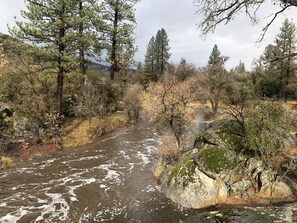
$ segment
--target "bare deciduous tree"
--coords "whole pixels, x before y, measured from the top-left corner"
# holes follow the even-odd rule
[[[265,3],[270,3],[274,5],[278,5],[279,9],[273,12],[272,17],[263,29],[263,31],[259,38],[259,42],[263,39],[268,29],[278,16],[286,10],[291,7],[297,7],[297,0],[278,0],[269,2],[266,0],[261,0],[257,1],[251,0],[199,0],[195,0],[194,3],[198,8],[197,13],[203,14],[203,19],[200,25],[203,35],[207,34],[214,31],[219,24],[228,24],[232,20],[240,13],[244,13],[253,23],[257,23],[257,16],[259,9],[265,7]]]
[[[165,75],[160,81],[153,83],[149,85],[146,92],[142,96],[142,104],[145,111],[147,111],[152,121],[156,122],[158,127],[168,126],[171,129],[176,140],[177,146],[180,147],[182,134],[186,121],[187,115],[186,108],[192,97],[193,92],[191,91],[190,82],[181,82],[179,83],[176,77],[172,75]]]

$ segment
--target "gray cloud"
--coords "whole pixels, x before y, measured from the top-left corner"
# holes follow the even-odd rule
[[[25,9],[24,1],[22,0],[1,0],[0,15],[0,32],[8,34],[7,25],[13,26],[15,24],[14,21],[14,17],[17,17],[19,20],[21,16],[20,13],[21,10]]]
[[[143,0],[136,6],[136,14],[138,25],[136,32],[136,42],[139,50],[134,58],[139,61],[143,61],[144,55],[146,51],[146,47],[151,36],[155,35],[158,29],[163,28],[167,31],[170,40],[171,52],[172,54],[171,61],[175,63],[179,62],[181,57],[198,66],[202,66],[206,65],[213,46],[217,44],[222,54],[231,57],[226,67],[230,68],[236,66],[240,60],[245,62],[247,68],[251,68],[253,59],[260,56],[266,46],[273,41],[285,17],[287,17],[297,21],[296,10],[291,10],[280,16],[276,20],[268,31],[263,41],[260,45],[255,43],[258,39],[262,29],[271,17],[271,13],[275,11],[277,7],[267,3],[259,13],[259,21],[257,25],[252,25],[248,18],[243,15],[239,15],[236,19],[226,26],[222,25],[218,27],[214,34],[210,34],[205,38],[201,37],[197,25],[201,20],[201,16],[194,13],[196,9],[191,1],[169,0],[153,1]]]
[[[178,63],[182,57],[197,66],[202,66],[206,65],[211,51],[214,44],[217,44],[222,54],[230,57],[227,68],[235,67],[240,60],[244,61],[247,67],[251,68],[252,59],[260,56],[266,46],[273,41],[285,17],[297,21],[296,8],[287,11],[274,22],[260,46],[255,43],[258,38],[262,28],[267,22],[269,18],[267,18],[277,7],[270,4],[265,5],[260,12],[259,23],[254,27],[244,15],[239,15],[236,19],[226,26],[222,25],[218,27],[214,34],[210,34],[205,38],[200,37],[200,32],[197,26],[201,19],[200,15],[195,14],[195,8],[191,0],[184,1],[178,0],[142,0],[136,6],[136,11],[137,27],[135,31],[136,43],[138,47],[138,51],[135,56],[135,61],[143,61],[147,45],[151,37],[154,36],[159,29],[164,28],[167,32],[170,40],[171,54],[171,62]],[[21,19],[20,10],[25,8],[23,0],[1,0],[0,15],[0,32],[7,33],[7,24],[14,26],[14,15],[19,20]]]

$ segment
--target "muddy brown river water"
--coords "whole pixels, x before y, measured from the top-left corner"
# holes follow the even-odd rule
[[[122,222],[180,222],[197,212],[180,208],[164,197],[160,191],[154,178],[152,171],[154,160],[153,152],[159,139],[158,135],[152,132],[152,126],[142,123],[103,137],[93,144],[70,152],[65,151],[53,157],[38,158],[32,162],[27,162],[19,165],[14,169],[1,173],[0,178],[0,222]]]

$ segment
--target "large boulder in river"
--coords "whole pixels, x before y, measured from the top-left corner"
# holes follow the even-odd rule
[[[166,171],[162,174],[160,179],[162,190],[165,196],[184,207],[193,208],[203,208],[211,206],[223,202],[227,197],[228,192],[225,186],[223,181],[219,179],[213,179],[205,173],[199,170],[197,165],[194,160],[193,157],[197,151],[196,151],[185,154],[183,157],[176,165]]]
[[[199,169],[206,173],[213,178],[225,178],[224,176],[230,175],[231,172],[239,172],[238,168],[240,163],[244,162],[245,158],[240,155],[238,151],[242,148],[240,134],[240,128],[235,120],[224,120],[213,122],[208,125],[204,131],[202,131],[195,141],[195,148],[198,148],[199,152],[194,158],[195,162],[199,165]]]

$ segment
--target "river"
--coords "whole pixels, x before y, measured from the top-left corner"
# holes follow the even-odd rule
[[[216,211],[208,210],[204,212],[186,209],[178,206],[163,196],[152,173],[152,169],[155,159],[153,154],[160,137],[152,131],[152,126],[144,122],[139,124],[99,138],[95,143],[76,150],[64,151],[54,156],[41,158],[20,163],[16,167],[0,174],[0,223],[13,222],[23,223],[34,222],[74,222],[113,222],[117,223],[134,222],[150,223],[209,222],[209,215],[213,215],[213,222],[225,222],[216,220],[222,215]],[[262,220],[258,222],[275,222]],[[262,215],[266,213],[261,210]]]
[[[152,173],[152,168],[155,158],[153,153],[159,139],[158,135],[152,132],[152,126],[144,123],[139,124],[99,138],[96,142],[86,147],[70,151],[64,151],[55,156],[40,158],[20,164],[16,167],[6,172],[2,172],[0,176],[0,222],[123,222],[180,222],[197,212],[179,207],[163,196]]]

